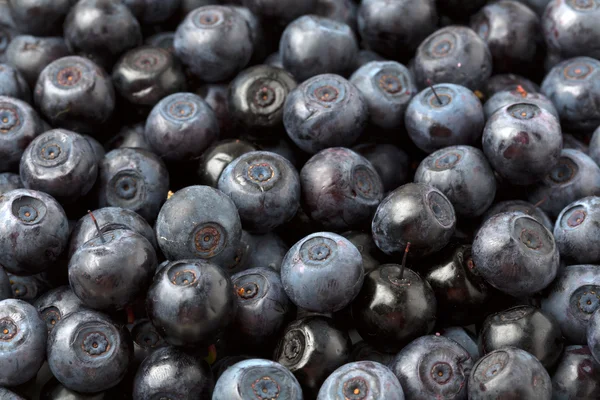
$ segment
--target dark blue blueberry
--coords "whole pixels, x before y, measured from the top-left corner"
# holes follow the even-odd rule
[[[518,211],[529,215],[539,222],[550,231],[554,230],[554,225],[546,213],[538,207],[531,203],[521,200],[508,200],[497,203],[490,207],[483,217],[482,223],[488,220],[495,215],[506,212],[513,212]]]
[[[98,164],[102,161],[106,153],[103,145],[97,140],[91,136],[89,135],[82,135],[88,142],[90,145],[92,149],[94,156],[95,159]]]
[[[1,195],[12,190],[23,188],[23,184],[18,174],[7,172],[3,173],[0,173],[0,195]]]
[[[109,69],[119,56],[127,50],[140,45],[142,41],[142,36],[140,26],[137,20],[126,5],[119,1],[109,0],[79,0],[71,9],[64,23],[64,36],[70,50],[74,53],[86,56],[105,68]],[[169,3],[164,0],[160,3]]]
[[[351,69],[354,58],[358,51],[357,39],[350,26],[342,22],[314,15],[305,15],[295,20],[287,26],[280,39],[279,50],[284,68],[290,72],[299,83],[317,75],[329,73],[343,75]]]
[[[242,0],[242,4],[258,16],[269,20],[273,20],[282,25],[286,24],[297,18],[306,14],[310,14],[316,11],[317,0],[306,0],[302,1],[288,0]]]
[[[412,55],[422,41],[436,29],[438,16],[434,0],[427,0],[416,2],[405,0],[390,2],[383,0],[366,0],[361,2],[358,12],[358,27],[362,38],[370,49],[390,59],[407,59]]]
[[[481,355],[478,348],[477,337],[467,329],[462,327],[450,327],[442,330],[441,335],[454,341],[461,345],[470,355],[474,363],[481,357]]]
[[[365,128],[368,120],[368,107],[357,88],[339,75],[329,74],[313,76],[301,84],[289,94],[285,102],[283,122],[289,136],[299,148],[308,153],[314,154],[328,147],[343,146],[351,146],[358,138]]]
[[[260,359],[248,359],[237,363],[225,370],[218,380],[214,389],[212,400],[280,399],[293,400],[303,400],[302,389],[297,379],[290,371],[280,364],[272,361]]]
[[[269,51],[277,45],[273,42],[277,39],[271,37],[271,31],[266,30],[263,26],[263,22],[257,15],[247,8],[240,5],[243,1],[239,0],[229,0],[225,2],[231,4],[231,8],[238,12],[245,19],[250,31],[250,37],[253,47],[252,55],[250,60],[249,65],[261,64],[266,57]],[[275,29],[277,36],[279,32],[276,27]],[[218,3],[218,1],[214,1],[214,3]]]
[[[441,191],[431,186],[415,183],[409,183],[398,188],[389,194],[381,203],[377,209],[373,219],[371,228],[374,241],[385,254],[399,254],[405,251],[409,242],[411,255],[419,257],[431,254],[446,246],[454,233],[456,225],[456,216],[452,204]]]
[[[82,311],[88,309],[74,293],[69,286],[61,286],[54,289],[52,289],[37,298],[33,304],[36,308],[46,325],[49,334],[51,332],[59,321],[74,312]]]
[[[4,96],[11,97],[22,100],[29,103],[31,102],[31,90],[24,76],[19,71],[19,70],[12,66],[7,64],[0,64],[0,96]]]
[[[408,105],[405,116],[405,126],[410,137],[417,147],[427,153],[452,145],[475,145],[480,139],[485,122],[483,108],[480,101],[475,94],[465,87],[452,84],[439,84],[424,90],[415,96]]]
[[[491,285],[503,292],[516,297],[532,295],[548,286],[556,277],[559,264],[559,252],[551,232],[541,223],[530,215],[519,212],[505,212],[496,215],[487,220],[479,230],[473,242],[472,255],[475,273],[482,277]]]
[[[352,353],[351,353],[349,361],[353,362],[362,361],[372,361],[380,363],[384,365],[388,365],[393,359],[395,354],[381,352],[368,343],[361,340],[353,345]]]
[[[207,400],[211,399],[214,382],[210,369],[206,363],[174,347],[161,347],[146,358],[138,370],[133,383],[133,399],[166,399],[191,398],[202,400]]]
[[[22,276],[14,275],[10,273],[7,273],[12,292],[11,298],[22,300],[32,304],[50,289],[51,285],[47,275],[43,273],[34,275]]]
[[[322,232],[309,235],[294,245],[285,256],[281,268],[281,279],[285,290],[291,300],[299,307],[312,311],[325,313],[338,311],[347,306],[356,296],[362,287],[364,274],[360,252],[352,243],[342,236],[332,233]],[[343,269],[344,273],[340,274]]]
[[[220,331],[224,330],[234,321],[237,304],[232,282],[225,271],[218,266],[202,260],[182,260],[172,262],[164,267],[155,275],[154,280],[147,293],[146,305],[148,316],[162,337],[172,345],[181,346],[208,345]]]
[[[160,32],[146,38],[144,44],[154,47],[161,48],[170,52],[170,53],[174,53],[174,43],[173,45],[175,33],[173,32]]]
[[[134,357],[134,367],[136,370],[143,361],[156,350],[168,345],[160,335],[157,330],[152,324],[149,319],[143,318],[145,319],[138,320],[130,329],[133,341]]]
[[[557,219],[554,228],[554,236],[561,255],[568,260],[577,264],[596,264],[600,263],[600,249],[595,244],[595,238],[600,237],[600,197],[594,196],[590,196],[578,200],[570,204],[562,210]]]
[[[156,237],[161,250],[168,260],[177,260],[189,258],[194,259],[205,259],[224,266],[229,263],[234,257],[241,240],[242,230],[240,218],[236,207],[232,200],[222,192],[207,186],[191,186],[176,192],[163,206],[158,216],[155,226]]]
[[[177,28],[174,41],[175,52],[179,58],[189,69],[191,73],[206,82],[218,82],[231,78],[248,64],[254,49],[252,30],[244,14],[232,7],[212,5],[198,8],[189,13]]]
[[[531,103],[523,102],[505,106],[494,113],[486,123],[482,138],[483,150],[493,168],[504,178],[511,183],[519,185],[527,185],[539,181],[557,165],[562,147],[561,127],[558,119],[545,109]]]
[[[370,120],[372,124],[384,129],[397,129],[403,127],[405,112],[412,97],[416,95],[418,91],[411,72],[403,65],[392,61],[374,61],[366,64],[356,70],[350,78],[350,82],[356,86],[361,93],[368,106]]]
[[[20,164],[20,175],[24,185],[27,189],[41,191],[50,195],[63,204],[74,203],[89,192],[93,187],[98,175],[98,163],[93,149],[86,138],[74,132],[62,129],[54,129],[41,134],[32,141],[23,154]]]
[[[3,367],[0,376],[0,385],[9,387],[24,384],[35,377],[45,360],[47,334],[46,325],[34,307],[24,301],[15,299],[0,300],[0,362]]]
[[[587,57],[577,57],[559,63],[547,74],[542,83],[541,90],[543,94],[553,102],[560,116],[561,122],[565,128],[574,131],[592,132],[600,123],[600,110],[596,105],[600,100],[600,61]],[[580,0],[585,2],[593,0]]]
[[[108,141],[105,145],[107,151],[108,151],[120,148],[139,148],[150,151],[152,150],[146,139],[144,134],[145,124],[143,123],[139,123],[134,125],[127,125],[122,127],[119,132]]]
[[[346,364],[333,372],[326,380],[320,390],[318,395],[317,400],[335,400],[340,398],[351,399],[396,400],[404,400],[405,398],[402,386],[392,371],[384,365],[377,362],[367,361],[360,361]]]
[[[575,345],[566,347],[563,355],[552,376],[553,394],[553,398],[558,400],[579,399],[594,399],[600,397],[600,367],[595,361],[591,354],[590,349],[586,346]]]
[[[199,157],[219,136],[219,126],[215,113],[201,97],[192,93],[178,93],[168,96],[155,105],[146,121],[145,130],[145,137],[152,150],[167,162],[186,161]]]
[[[561,152],[558,163],[553,167],[540,183],[532,188],[528,193],[528,200],[532,203],[542,202],[539,207],[551,217],[556,217],[569,204],[584,197],[591,196],[600,196],[600,168],[588,155],[576,150],[566,149]]]
[[[559,324],[562,332],[569,343],[582,345],[586,344],[586,333],[588,322],[594,313],[600,306],[600,269],[595,265],[571,265],[562,269],[542,300],[541,307],[544,312],[552,316]]]
[[[415,173],[414,181],[435,187],[445,194],[452,204],[457,214],[468,217],[476,217],[482,215],[490,206],[494,199],[496,191],[496,180],[492,169],[482,151],[474,147],[466,146],[450,146],[436,151],[423,160]]]
[[[552,396],[552,383],[549,374],[540,362],[532,355],[524,350],[508,347],[488,354],[482,358],[473,366],[468,383],[468,400],[477,400],[507,398],[550,400]]]
[[[311,218],[327,229],[342,231],[358,226],[369,221],[383,197],[384,191],[381,179],[372,164],[363,157],[351,150],[340,147],[335,147],[320,151],[306,162],[300,173],[300,179],[302,186],[302,198],[305,210]]]
[[[297,147],[294,144],[287,136],[283,136],[261,139],[257,138],[253,140],[251,135],[248,135],[248,140],[250,140],[263,151],[267,151],[278,154],[287,159],[290,163],[296,167],[300,164],[298,159],[300,158],[304,161],[303,155],[299,154]]]
[[[0,221],[4,221],[0,226],[0,264],[9,272],[20,275],[32,275],[52,267],[60,255],[67,248],[69,233],[68,221],[63,209],[55,199],[45,193],[23,189],[17,189],[0,196]]]
[[[435,336],[431,335],[421,337],[413,341],[399,352],[390,364],[390,368],[399,380],[408,399],[417,398],[428,400],[436,400],[442,398],[467,399],[467,383],[473,362],[468,352],[456,342],[442,336]]]
[[[154,24],[162,22],[168,19],[177,12],[181,2],[180,0],[124,0],[124,4],[129,8],[135,17],[143,24]]]
[[[333,321],[329,318],[318,316],[314,316],[297,320],[288,325],[277,346],[273,359],[292,372],[302,386],[305,398],[315,398],[322,384],[331,373],[348,361],[351,346],[351,342],[347,333],[336,328]]]
[[[453,25],[438,30],[432,34],[420,44],[415,59],[414,71],[417,84],[420,88],[426,87],[429,81],[434,83],[457,84],[472,90],[480,89],[491,75],[492,69],[492,56],[485,42],[471,29],[467,27]]]
[[[17,26],[19,31],[42,36],[47,36],[57,32],[57,28],[61,27],[63,21],[74,2],[73,0],[10,0],[8,2],[12,19]]]
[[[3,300],[8,299],[13,297],[13,293],[9,277],[2,266],[0,266],[0,301]]]
[[[552,102],[546,97],[540,93],[527,91],[521,87],[517,87],[516,89],[506,90],[497,92],[486,101],[483,108],[486,120],[490,119],[493,114],[504,107],[519,103],[524,103],[533,104],[544,109],[559,119],[560,117]]]
[[[133,347],[131,338],[127,328],[119,326],[103,314],[91,311],[79,311],[71,314],[62,319],[49,334],[47,348],[48,364],[52,373],[60,383],[69,389],[84,393],[94,393],[109,389],[117,385],[124,377],[130,364],[133,354]]]
[[[35,89],[35,104],[41,112],[53,126],[72,130],[81,133],[89,133],[97,130],[98,126],[106,122],[111,116],[115,107],[115,93],[109,76],[95,63],[85,58],[76,56],[71,56],[58,59],[47,65],[40,74]]]
[[[21,35],[14,38],[11,42],[6,51],[7,62],[16,68],[23,76],[31,88],[35,87],[39,75],[46,65],[60,58],[68,56],[70,53],[63,38],[61,37],[38,37],[26,35]]]
[[[496,74],[498,75],[493,75],[488,79],[480,90],[483,92],[484,96],[488,99],[497,93],[503,91],[511,91],[515,90],[520,86],[528,93],[538,93],[540,90],[539,86],[530,80],[522,76],[513,74]]]
[[[359,251],[362,258],[365,275],[381,265],[383,260],[385,260],[385,256],[376,246],[371,235],[367,232],[355,231],[350,231],[340,234],[350,241]]]
[[[409,179],[411,173],[408,154],[404,151],[396,146],[391,144],[366,143],[355,146],[351,149],[367,159],[373,166],[381,178],[385,192],[389,192],[406,183]]]
[[[356,3],[351,0],[317,0],[317,2],[314,14],[341,22],[345,23],[352,28],[355,33],[357,30],[357,13],[358,7]]]
[[[163,161],[152,152],[138,148],[122,148],[108,152],[99,166],[98,189],[98,203],[100,207],[120,207],[134,211],[151,223],[155,220],[167,196],[169,188],[169,174]]]

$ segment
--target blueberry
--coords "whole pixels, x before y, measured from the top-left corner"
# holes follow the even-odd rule
[[[371,361],[380,363],[384,365],[388,365],[393,359],[394,355],[392,354],[381,352],[376,349],[371,345],[366,342],[362,340],[354,344],[350,358],[350,362],[365,361]]]
[[[221,265],[230,262],[239,246],[242,233],[240,218],[235,205],[229,197],[218,190],[205,186],[191,186],[176,192],[162,207],[155,225],[155,230],[159,246],[167,259],[178,260],[188,258],[194,258],[206,259]]]
[[[27,35],[21,35],[14,38],[11,42],[6,51],[6,55],[7,61],[17,69],[23,76],[30,87],[34,87],[41,72],[46,65],[60,58],[68,56],[70,53],[63,38],[61,37],[38,37]]]
[[[590,353],[590,349],[586,346],[573,345],[566,347],[563,356],[558,364],[552,377],[553,393],[554,398],[559,399],[567,399],[586,398],[591,399],[600,397],[600,368]]]
[[[450,201],[440,190],[428,185],[416,183],[409,183],[398,188],[392,192],[382,201],[377,209],[372,222],[372,232],[373,238],[378,247],[386,254],[398,254],[404,251],[410,242],[411,255],[420,257],[434,253],[444,247],[450,240],[455,230],[456,224],[456,217],[454,209]]]
[[[166,199],[169,188],[169,174],[162,160],[152,152],[138,148],[122,148],[111,151],[106,154],[99,167],[98,190],[98,202],[101,207],[120,207],[134,211],[151,223],[155,220],[163,203]]]
[[[0,198],[0,218],[3,222],[0,226],[0,264],[9,272],[20,275],[33,275],[51,267],[56,261],[67,245],[69,234],[68,221],[63,209],[52,197],[44,193],[25,189],[17,189],[4,194]]]
[[[125,375],[131,359],[133,346],[129,332],[125,327],[120,327],[103,314],[90,311],[79,311],[66,316],[57,324],[48,337],[48,364],[53,375],[67,388],[84,393],[92,393],[102,391],[115,386],[122,380]]]
[[[51,285],[46,274],[40,274],[24,276],[20,276],[7,273],[12,292],[11,298],[22,300],[32,304],[39,298],[49,290]]]
[[[279,50],[284,68],[290,72],[300,82],[304,81],[317,75],[329,73],[343,75],[350,70],[353,61],[358,51],[357,40],[353,31],[346,23],[314,15],[305,15],[295,20],[287,26],[280,39]]]
[[[559,323],[562,333],[570,344],[586,344],[586,332],[589,320],[600,305],[600,272],[596,265],[571,265],[561,270],[561,271],[543,299],[541,305],[542,311],[552,316]]]
[[[361,289],[358,295],[352,304],[352,314],[357,331],[363,339],[380,351],[391,352],[396,352],[403,348],[406,344],[420,336],[428,334],[434,327],[436,316],[436,298],[431,286],[415,272],[395,264],[384,264],[367,274]]]
[[[484,112],[486,120],[490,119],[493,114],[504,107],[519,103],[526,103],[533,104],[544,109],[553,115],[558,119],[560,118],[558,112],[551,101],[542,94],[534,92],[529,92],[519,86],[516,89],[500,91],[496,93],[487,100],[484,105]]]
[[[362,258],[365,275],[367,274],[379,266],[385,258],[385,256],[377,247],[372,237],[369,233],[358,231],[348,231],[341,234],[341,235],[350,241],[359,251]]]
[[[45,324],[49,333],[53,330],[60,320],[75,312],[86,310],[89,308],[78,298],[69,286],[60,286],[45,293],[37,298],[33,304],[36,308]]]
[[[589,145],[588,155],[596,162],[596,164],[600,165],[600,125],[594,132],[590,140]]]
[[[285,101],[283,122],[289,136],[300,149],[312,154],[329,147],[342,146],[350,146],[356,141],[365,128],[368,120],[368,106],[357,88],[339,75],[332,74],[316,75],[305,81],[290,93]]]
[[[417,2],[405,0],[390,2],[383,0],[367,0],[361,2],[358,12],[358,27],[362,38],[370,49],[382,55],[392,59],[406,59],[412,55],[422,41],[436,29],[438,14],[433,0],[428,0]]]
[[[315,316],[297,320],[288,325],[283,335],[279,341],[273,359],[292,372],[302,386],[305,398],[316,398],[318,392],[325,379],[335,370],[347,362],[350,352],[351,342],[346,332],[342,331],[335,327],[333,320],[325,317]]]
[[[367,361],[360,361],[346,364],[333,372],[326,380],[320,390],[318,395],[317,400],[332,400],[340,398],[340,394],[347,399],[365,399],[367,398],[375,400],[404,400],[405,396],[401,385],[395,375],[384,365],[377,362]]]
[[[53,126],[72,130],[81,133],[90,133],[97,129],[96,125],[104,124],[111,116],[115,107],[115,96],[113,87],[109,77],[97,64],[85,58],[76,56],[71,56],[58,59],[47,65],[40,74],[35,89],[35,104]]]
[[[486,123],[482,138],[483,150],[491,165],[500,175],[511,183],[521,185],[531,184],[542,179],[547,174],[558,164],[562,145],[561,127],[557,118],[545,109],[531,103],[523,102],[505,106],[495,112]]]
[[[501,213],[518,211],[529,215],[546,227],[549,231],[553,231],[554,225],[546,213],[538,207],[531,203],[521,200],[508,200],[497,203],[489,208],[482,218],[482,223],[494,216]]]
[[[172,262],[164,267],[155,275],[154,280],[147,293],[146,305],[148,316],[162,337],[172,345],[183,346],[190,346],[209,343],[220,331],[228,327],[234,320],[237,307],[233,286],[225,271],[216,265],[202,260],[183,260]]]
[[[20,31],[41,36],[47,36],[56,32],[57,28],[61,26],[64,19],[74,2],[73,0],[10,0],[8,3],[10,9],[10,13],[14,22]]]
[[[0,3],[0,63],[3,63],[7,61],[7,57],[6,52],[13,38],[19,34],[14,29],[12,21],[8,7],[7,3]],[[5,18],[8,21],[4,21]]]
[[[143,123],[139,123],[137,124],[123,126],[116,135],[111,138],[105,145],[107,151],[108,151],[120,148],[139,148],[150,151],[153,151],[146,139],[144,134],[145,124]]]
[[[474,363],[481,357],[478,347],[477,341],[477,337],[467,329],[462,327],[450,327],[444,329],[441,333],[444,337],[448,338],[456,342],[462,346],[470,355]]]
[[[156,350],[168,345],[160,335],[157,330],[152,324],[149,319],[143,318],[145,319],[138,320],[130,329],[133,341],[134,357],[134,363],[136,370],[143,361]]]
[[[275,136],[262,139],[261,138],[257,138],[252,141],[260,150],[275,153],[287,159],[290,163],[296,167],[298,166],[300,157],[304,162],[304,157],[299,152],[297,148],[291,140],[286,136]],[[248,140],[252,140],[252,135],[248,135]]]
[[[167,20],[177,12],[181,2],[180,0],[125,0],[124,3],[131,11],[136,18],[143,24],[154,24]]]
[[[498,74],[496,75],[492,75],[485,83],[481,89],[485,97],[489,99],[490,98],[497,93],[503,91],[511,91],[515,90],[520,86],[528,93],[538,93],[540,90],[539,86],[530,80],[522,76],[514,74]]]
[[[267,267],[276,271],[280,271],[283,260],[290,247],[275,233],[266,233],[268,234],[254,235],[250,235],[250,249],[246,263],[250,266],[257,267]]]
[[[396,129],[404,126],[404,115],[410,101],[418,92],[412,74],[404,65],[391,61],[374,61],[366,64],[357,69],[350,78],[350,82],[356,86],[361,93],[368,106],[370,121],[373,125],[386,129]]]
[[[568,205],[558,216],[554,228],[554,236],[561,255],[563,257],[577,264],[583,264],[588,263],[595,264],[600,263],[600,250],[592,244],[595,238],[600,235],[600,197],[594,196],[590,196],[578,200]]]
[[[424,88],[429,80],[434,83],[457,84],[466,87],[471,90],[475,90],[481,88],[486,80],[490,77],[492,69],[492,56],[485,42],[470,28],[452,25],[438,30],[425,39],[418,48],[415,59],[415,76],[418,87]]]
[[[127,51],[114,66],[112,72],[113,83],[118,93],[131,103],[139,105],[153,106],[163,98],[171,94],[184,91],[186,86],[185,77],[182,67],[174,55],[166,50],[157,47],[143,46]]]
[[[314,14],[344,23],[351,27],[355,33],[357,30],[357,13],[358,7],[356,3],[351,0],[317,0],[317,2]]]
[[[145,130],[145,138],[155,153],[168,162],[177,161],[188,161],[201,155],[219,136],[219,128],[217,119],[214,112],[202,98],[192,93],[177,93],[166,97],[155,105],[146,121]]]
[[[206,150],[200,158],[197,173],[200,184],[215,187],[216,189],[220,177],[224,169],[234,160],[247,153],[257,151],[256,147],[247,141],[238,139],[226,139],[216,143]]]
[[[600,100],[600,86],[598,77],[600,72],[600,61],[587,57],[577,57],[559,63],[547,74],[542,83],[541,90],[543,94],[553,102],[559,114],[563,127],[567,127],[571,130],[575,131],[592,132],[600,123],[600,110],[595,106]]]
[[[488,354],[479,360],[474,366],[469,377],[468,390],[468,400],[493,399],[505,397],[510,398],[527,398],[543,400],[550,400],[552,396],[552,384],[549,374],[535,357],[523,350],[509,347]]]
[[[423,160],[415,173],[414,181],[435,187],[445,194],[452,204],[457,214],[468,217],[476,217],[482,215],[490,206],[493,201],[496,191],[496,180],[492,169],[482,151],[474,147],[466,146],[450,146],[436,151]]]
[[[253,49],[249,65],[261,64],[267,55],[268,51],[272,49],[276,44],[273,42],[277,39],[272,37],[268,34],[271,32],[264,29],[262,20],[250,10],[248,8],[236,5],[243,2],[240,0],[229,1],[231,4],[231,8],[240,13],[245,20],[250,31],[250,38],[252,42]]]
[[[13,293],[9,277],[2,266],[0,266],[0,301],[3,300],[8,299],[13,297]]]
[[[413,341],[399,352],[390,364],[390,368],[399,380],[407,398],[436,399],[442,398],[467,399],[467,383],[473,362],[468,352],[456,342],[441,336],[423,336]]]
[[[231,117],[229,107],[228,96],[229,84],[203,84],[197,88],[196,93],[202,97],[214,112],[218,122],[220,134],[219,137],[223,139],[228,138],[232,138],[239,139],[239,129],[244,127],[239,127],[239,121]]]
[[[280,364],[272,361],[259,359],[249,359],[237,363],[225,370],[218,380],[214,389],[213,400],[232,400],[259,399],[272,399],[303,400],[302,389],[300,384],[294,375],[287,369]]]
[[[4,399],[5,400],[25,400],[25,398],[5,388],[0,388],[0,397]]]
[[[242,0],[242,4],[258,16],[269,20],[273,20],[279,24],[286,24],[303,15],[312,13],[316,10],[317,0],[306,0],[302,1],[288,0]]]
[[[539,184],[530,189],[528,196],[528,200],[532,203],[542,202],[539,207],[551,217],[556,217],[569,204],[584,197],[591,196],[600,196],[600,167],[587,155],[579,151],[567,149],[562,151],[558,162],[549,172]]]
[[[98,164],[92,147],[86,138],[74,132],[62,129],[54,129],[46,132],[35,138],[29,145],[23,154],[20,164],[20,175],[24,185],[28,189],[42,191],[50,195],[63,204],[74,203],[89,192],[92,188],[98,175]]]
[[[496,215],[487,220],[479,230],[473,243],[472,254],[475,273],[481,276],[491,285],[503,292],[516,297],[532,295],[548,286],[556,277],[559,264],[559,252],[551,232],[541,223],[530,215],[519,212],[504,212]]]
[[[160,32],[146,38],[144,44],[150,46],[164,49],[171,53],[174,53],[174,43],[173,45],[175,33],[173,32]]]
[[[126,5],[119,1],[109,0],[79,0],[71,9],[64,23],[64,36],[70,50],[74,53],[83,55],[90,58],[103,67],[109,69],[119,56],[127,50],[140,45],[142,41],[142,36],[140,26],[137,20]],[[160,3],[168,3],[165,0]]]
[[[8,64],[0,64],[0,96],[7,96],[22,100],[26,102],[31,102],[31,90],[24,76],[19,71],[19,70]]]
[[[327,229],[342,231],[362,224],[369,221],[383,197],[383,185],[377,172],[370,162],[353,151],[339,146],[321,151],[308,160],[302,169],[300,175],[304,208],[311,218]]]
[[[204,6],[196,9],[188,14],[176,30],[174,42],[175,53],[194,75],[206,82],[217,82],[226,80],[232,77],[247,65],[250,60],[254,48],[251,28],[243,14],[231,7],[221,6]]]
[[[482,104],[475,94],[463,86],[451,84],[439,84],[422,91],[413,98],[409,104],[405,116],[405,125],[410,137],[417,147],[425,152],[430,153],[443,147],[455,145],[473,145],[479,141],[485,122]]]

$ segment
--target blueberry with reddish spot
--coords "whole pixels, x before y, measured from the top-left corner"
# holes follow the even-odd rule
[[[600,367],[595,361],[588,346],[573,345],[566,347],[563,355],[552,376],[553,394],[557,399],[568,399],[585,398],[592,399],[600,397]]]
[[[82,311],[89,309],[83,303],[75,294],[70,287],[65,285],[51,290],[45,293],[41,296],[33,303],[46,325],[49,334],[53,330],[60,320],[74,312]]]
[[[548,230],[553,231],[554,227],[553,223],[546,213],[538,207],[533,204],[523,200],[509,200],[505,201],[499,202],[489,208],[482,218],[482,224],[495,215],[505,212],[513,212],[515,211],[522,212],[531,216],[547,228]]]
[[[578,200],[568,205],[558,216],[554,228],[554,236],[561,255],[567,259],[578,264],[596,264],[600,262],[600,249],[594,245],[595,239],[600,236],[600,197],[594,196],[590,196]]]
[[[501,91],[497,92],[486,101],[484,105],[484,112],[486,120],[487,120],[497,111],[503,108],[503,107],[518,103],[528,103],[533,104],[548,111],[558,119],[560,118],[558,112],[551,101],[547,97],[540,93],[527,91],[521,87],[519,87],[514,89]]]
[[[7,64],[0,64],[0,96],[12,97],[30,103],[31,101],[31,89],[24,77],[15,67]]]

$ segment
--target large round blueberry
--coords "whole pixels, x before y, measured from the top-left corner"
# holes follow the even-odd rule
[[[60,320],[74,312],[82,311],[88,309],[83,303],[75,294],[70,287],[65,285],[51,290],[45,293],[34,301],[34,305],[45,323],[49,334],[53,330]]]
[[[600,263],[600,250],[595,244],[595,238],[600,237],[600,197],[595,196],[591,196],[580,199],[568,205],[558,216],[554,228],[554,236],[561,255],[567,259],[579,264],[590,263],[595,264]]]
[[[489,208],[487,212],[483,216],[482,223],[488,220],[495,215],[505,212],[521,212],[530,215],[552,232],[554,228],[554,224],[545,212],[533,204],[523,200],[509,200],[505,201],[499,202]]]
[[[587,341],[590,351],[596,362],[600,363],[600,313],[597,309],[590,319],[588,323],[586,337]]]
[[[500,91],[492,95],[484,104],[484,112],[486,120],[491,118],[494,113],[506,106],[518,103],[524,103],[533,104],[544,109],[553,115],[558,119],[560,118],[558,112],[551,101],[546,97],[540,93],[528,91],[519,85],[518,87],[513,89]]]
[[[565,399],[586,398],[592,399],[600,397],[600,366],[594,359],[588,346],[573,345],[565,348],[564,353],[556,368],[552,377],[553,395],[557,398]]]

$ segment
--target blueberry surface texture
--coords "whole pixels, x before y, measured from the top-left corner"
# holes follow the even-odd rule
[[[600,369],[592,356],[588,346],[574,345],[567,346],[552,376],[553,396],[560,399],[577,398],[597,398],[600,394]]]
[[[600,254],[595,246],[592,245],[592,239],[600,236],[600,197],[594,196],[589,196],[568,205],[558,216],[554,229],[554,236],[561,255],[577,264],[587,264],[585,263],[598,264],[600,261]]]
[[[36,308],[45,323],[49,334],[51,332],[61,319],[71,314],[72,313],[89,309],[74,293],[69,286],[65,285],[48,291],[35,300],[33,304]]]

